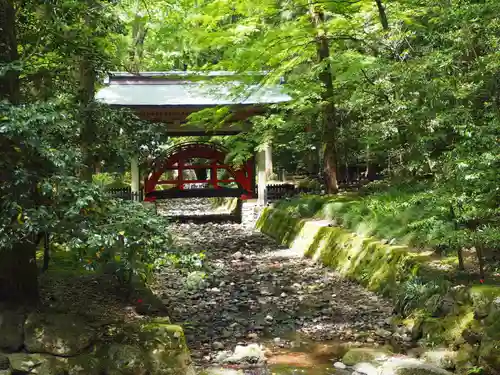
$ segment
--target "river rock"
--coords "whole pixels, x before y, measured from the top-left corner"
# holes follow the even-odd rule
[[[237,364],[246,363],[255,364],[259,363],[263,363],[265,360],[265,355],[262,347],[258,344],[252,344],[245,346],[241,345],[237,345],[232,355],[224,360],[224,363],[239,363]]]
[[[86,323],[80,316],[68,314],[50,314],[32,313],[28,317],[25,323],[24,330],[25,337],[24,342],[27,350],[33,353],[47,353],[62,356],[73,356],[78,354],[90,346],[96,335],[95,331],[90,327]]]
[[[376,332],[377,335],[381,337],[386,339],[391,337],[392,336],[392,332],[388,330],[382,329],[377,329]]]
[[[334,368],[342,370],[346,369],[347,367],[344,363],[340,362],[335,362],[333,365]]]
[[[378,371],[378,369],[374,364],[366,362],[361,362],[353,366],[353,369],[358,373],[368,375],[377,375]]]
[[[453,374],[439,367],[429,364],[423,362],[417,359],[412,358],[408,358],[392,357],[384,363],[377,373],[380,375],[451,375]]]
[[[456,367],[457,356],[457,352],[446,349],[434,349],[436,350],[427,351],[422,354],[421,359],[428,363],[445,369],[452,370]]]
[[[384,350],[383,348],[352,348],[343,356],[342,361],[345,365],[352,366],[361,362],[369,362],[381,359],[386,358],[391,354],[388,350]]]
[[[245,375],[245,371],[241,370],[226,368],[211,367],[209,368],[204,370],[202,374],[209,375]]]
[[[243,254],[239,251],[236,252],[231,256],[235,259],[239,259],[243,258]]]
[[[215,350],[221,350],[225,347],[224,346],[221,342],[217,341],[214,341],[212,345]]]
[[[21,348],[23,344],[23,327],[25,318],[24,314],[17,311],[11,310],[7,310],[5,311],[0,311],[0,349],[14,352]]]

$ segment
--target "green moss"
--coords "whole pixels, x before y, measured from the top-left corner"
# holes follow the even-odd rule
[[[484,367],[489,370],[493,373],[497,373],[500,369],[500,341],[495,340],[482,341],[479,351],[479,365]]]
[[[410,320],[406,325],[412,325],[412,338],[417,339],[422,338],[425,343],[432,346],[464,344],[463,331],[479,327],[484,340],[500,340],[500,309],[493,307],[493,302],[500,294],[500,288],[486,285],[452,288],[445,272],[428,266],[431,253],[414,253],[404,246],[393,246],[383,243],[372,237],[361,236],[339,227],[330,227],[318,221],[301,219],[280,208],[265,208],[256,227],[281,243],[301,251],[308,257],[316,259],[333,268],[346,277],[357,281],[369,289],[393,298],[396,306],[411,306],[404,310]],[[489,315],[480,324],[474,318],[474,313],[481,306]],[[414,302],[409,304],[408,300],[413,298]]]
[[[342,362],[348,366],[352,366],[358,363],[365,362],[370,362],[378,358],[390,355],[391,353],[390,351],[382,348],[378,349],[372,348],[353,348],[348,351],[342,358]]]

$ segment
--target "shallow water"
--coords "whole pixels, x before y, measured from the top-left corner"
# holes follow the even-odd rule
[[[267,362],[265,366],[256,368],[240,368],[237,366],[230,366],[212,367],[202,370],[199,374],[206,375],[329,375],[333,374],[338,375],[349,373],[346,371],[338,370],[333,367],[336,358],[340,357],[347,349],[345,343],[334,341],[316,342],[305,339],[301,334],[296,333],[286,338],[294,342],[294,347],[281,348],[273,345],[272,341],[266,340],[260,341],[267,352]]]

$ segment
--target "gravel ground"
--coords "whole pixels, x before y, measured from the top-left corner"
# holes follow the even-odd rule
[[[203,270],[186,275],[174,270],[166,270],[158,276],[155,292],[168,307],[172,320],[184,325],[189,346],[196,363],[212,363],[220,350],[233,350],[237,344],[268,341],[284,345],[294,332],[316,341],[334,340],[384,343],[386,339],[385,323],[391,315],[392,307],[388,301],[341,277],[337,273],[310,260],[299,257],[267,237],[253,230],[254,207],[247,202],[244,207],[244,224],[223,223],[187,224],[174,224],[169,228],[180,243],[186,245],[194,252],[205,251],[206,257]],[[208,207],[205,200],[192,200],[188,202],[178,202],[182,206],[174,212],[198,215]]]

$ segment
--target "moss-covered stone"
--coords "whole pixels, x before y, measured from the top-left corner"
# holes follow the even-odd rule
[[[74,356],[90,346],[97,333],[79,316],[68,314],[52,314],[32,313],[28,317],[25,323],[24,330],[25,337],[24,342],[28,351],[34,353],[46,353],[63,356]]]
[[[109,375],[144,375],[148,372],[147,367],[147,362],[145,353],[140,348],[130,345],[115,344],[111,344],[107,352],[105,369],[105,373]]]
[[[192,365],[183,330],[180,326],[170,324],[169,320],[157,318],[142,326],[139,338],[141,347],[146,354],[150,370],[155,374],[184,374],[192,372]]]
[[[22,312],[13,310],[3,310],[0,305],[0,349],[11,351],[15,351],[19,349],[23,344],[23,328],[25,316]]]
[[[45,356],[41,354],[16,353],[13,353],[8,355],[11,369],[15,372],[25,373],[29,373],[35,368],[41,365],[45,360]]]
[[[450,372],[434,365],[430,364],[423,363],[418,360],[410,358],[391,358],[390,360],[384,363],[382,367],[379,371],[379,375],[453,375]]]
[[[79,356],[68,358],[67,371],[68,375],[98,375],[102,374],[106,361],[106,354],[107,354],[104,350],[99,353],[95,350],[92,350],[91,352],[79,355]]]
[[[488,340],[481,343],[479,350],[479,365],[485,368],[489,373],[494,374],[500,374],[500,341],[494,340]]]
[[[392,354],[389,350],[380,348],[351,348],[342,358],[342,362],[348,366],[352,366],[358,363],[366,362],[370,362],[375,360],[378,358],[388,357]]]
[[[426,362],[444,369],[451,370],[455,370],[457,363],[458,352],[454,351],[443,348],[441,349],[435,349],[424,352],[420,358]]]

